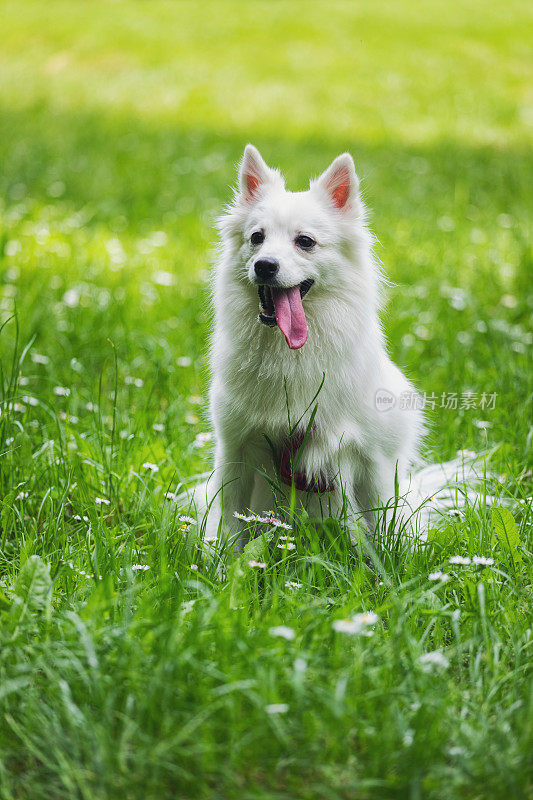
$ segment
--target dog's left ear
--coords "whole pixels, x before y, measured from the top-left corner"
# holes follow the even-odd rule
[[[359,181],[355,171],[355,166],[352,156],[348,153],[344,153],[336,158],[332,163],[320,176],[316,181],[316,185],[324,191],[335,209],[346,211],[355,207],[358,198],[359,186]]]

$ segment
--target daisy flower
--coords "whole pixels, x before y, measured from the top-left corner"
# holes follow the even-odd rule
[[[31,354],[31,358],[34,363],[39,364],[48,364],[49,360],[48,356],[42,355],[34,352],[32,353]]]
[[[488,566],[492,566],[494,563],[494,559],[490,557],[478,556],[473,556],[472,561],[474,565]]]
[[[269,634],[274,637],[278,637],[283,638],[289,641],[293,640],[295,637],[295,631],[291,628],[287,626],[281,625],[280,626],[276,626],[269,629]]]
[[[274,526],[288,530],[292,530],[292,526],[282,521],[274,515],[273,511],[266,511],[261,521],[265,522]],[[283,536],[279,538],[284,538]]]
[[[268,714],[282,714],[287,713],[289,709],[289,705],[285,703],[277,703],[273,704],[269,704],[265,706],[265,709]]]
[[[268,524],[278,528],[282,528],[288,530],[292,530],[291,526],[283,522],[271,514],[271,512],[265,512],[266,516],[260,516],[256,514],[251,514],[247,515],[239,512],[234,512],[234,517],[245,522],[252,522]],[[287,537],[279,537],[283,539]]]
[[[296,545],[295,543],[290,541],[285,541],[287,542],[282,542],[277,544],[277,548],[284,550],[294,550],[296,549]]]
[[[467,565],[471,564],[471,560],[470,557],[465,557],[458,555],[454,556],[453,556],[449,559],[449,563],[455,565]]]
[[[340,619],[336,620],[332,623],[332,627],[336,632],[354,635],[359,633],[362,627],[351,619]]]
[[[368,629],[379,621],[378,615],[374,612],[363,612],[355,615],[350,619],[335,620],[332,624],[333,629],[337,632],[353,635],[361,635],[369,637],[373,635],[373,630]]]
[[[447,669],[449,666],[449,661],[440,650],[430,652],[420,655],[419,661],[424,671],[429,672],[435,669]]]
[[[428,578],[432,581],[438,581],[445,582],[449,580],[450,576],[446,573],[444,573],[440,571],[436,571],[429,574]]]
[[[234,512],[233,516],[236,518],[246,522],[257,521],[259,518],[255,515],[246,515],[239,512]]]

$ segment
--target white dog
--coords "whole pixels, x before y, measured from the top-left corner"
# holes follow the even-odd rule
[[[399,396],[417,398],[413,387],[388,356],[379,318],[380,269],[373,252],[373,238],[366,224],[354,162],[349,154],[340,155],[304,192],[289,192],[279,171],[268,167],[255,147],[247,145],[240,167],[239,186],[231,205],[219,221],[221,248],[215,268],[213,301],[215,320],[211,349],[212,378],[210,407],[215,439],[215,466],[207,489],[209,512],[207,538],[215,539],[221,518],[227,531],[237,526],[233,513],[271,509],[279,487],[295,486],[297,498],[313,516],[327,510],[327,514],[355,516],[364,514],[370,528],[377,522],[372,512],[395,496],[395,480],[405,482],[411,465],[417,460],[424,428],[422,414],[414,402],[399,404]]]

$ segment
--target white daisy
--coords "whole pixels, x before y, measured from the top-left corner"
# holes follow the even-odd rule
[[[287,713],[289,709],[289,705],[285,703],[278,703],[274,704],[269,704],[265,706],[265,709],[268,714],[282,714]]]
[[[478,556],[473,556],[472,563],[476,565],[487,566],[492,566],[494,563],[494,559],[490,557]]]
[[[432,581],[438,581],[445,582],[449,580],[450,576],[446,573],[444,573],[440,571],[436,571],[429,574],[428,578]]]
[[[369,637],[375,633],[370,628],[376,624],[379,620],[378,615],[374,612],[363,612],[355,615],[350,619],[344,619],[333,621],[332,626],[335,631],[352,635],[361,635]]]
[[[201,432],[197,434],[193,443],[193,447],[198,449],[204,447],[212,438],[212,434],[209,432]]]
[[[246,515],[239,512],[234,512],[233,516],[236,518],[246,522],[255,521],[259,520],[257,519],[259,518],[255,516],[257,515]]]
[[[403,737],[403,744],[408,747],[411,746],[414,740],[414,733],[412,729],[408,729],[405,733]]]
[[[272,510],[264,512],[264,517],[260,520],[274,526],[288,530],[292,530],[292,526],[288,524],[283,522],[273,514],[275,513]],[[278,537],[281,539],[287,537]]]
[[[34,363],[39,364],[48,364],[49,360],[48,356],[42,355],[34,352],[32,353],[31,354],[31,358]]]
[[[251,568],[265,569],[267,565],[265,562],[260,562],[253,560],[249,560],[247,565]]]
[[[144,469],[148,469],[149,470],[153,473],[155,473],[159,471],[159,467],[155,464],[150,462],[144,462],[142,466],[143,466]]]
[[[465,557],[458,555],[450,557],[449,562],[450,564],[459,565],[467,565],[471,564],[471,560],[470,557]]]
[[[360,625],[369,626],[375,625],[379,620],[379,616],[374,612],[364,612],[356,614],[351,618],[360,624]]]
[[[234,517],[246,522],[254,522],[272,525],[275,527],[291,530],[291,526],[283,522],[274,516],[272,512],[265,512],[264,517],[253,513],[248,515],[238,512],[234,512]],[[289,537],[281,536],[280,539],[285,539]]]
[[[271,636],[284,638],[289,641],[293,640],[295,637],[295,631],[291,628],[287,626],[282,625],[276,626],[269,629],[269,633]]]
[[[301,657],[296,657],[294,664],[294,671],[298,674],[303,675],[307,668],[307,663],[305,659]]]
[[[361,626],[353,620],[349,619],[340,619],[336,620],[332,623],[332,627],[336,632],[343,633],[353,635],[360,633],[361,629]]]
[[[424,671],[429,672],[435,669],[447,669],[449,666],[449,660],[443,655],[441,651],[438,650],[422,654],[419,659]]]

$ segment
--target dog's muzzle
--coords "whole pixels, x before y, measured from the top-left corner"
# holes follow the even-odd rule
[[[258,315],[258,320],[265,325],[272,327],[276,326],[277,324],[271,286],[267,284],[258,285],[258,292],[260,304],[260,311]],[[307,279],[299,285],[300,295],[302,299],[308,292],[314,283],[314,279]]]

